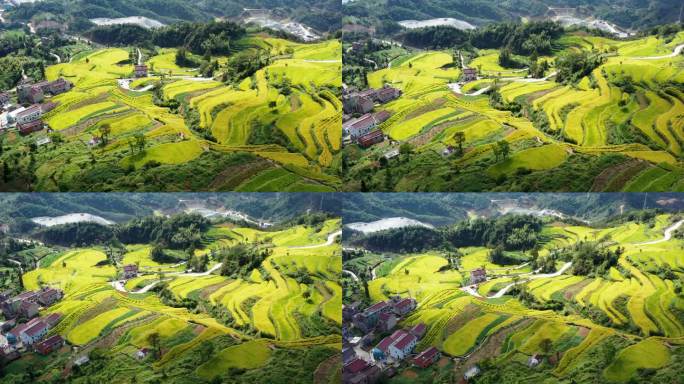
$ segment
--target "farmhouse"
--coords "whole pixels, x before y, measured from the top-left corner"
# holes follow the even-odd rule
[[[2,92],[1,94],[0,92],[0,106],[2,106],[9,103],[11,99],[11,98],[10,94],[6,92]]]
[[[67,92],[73,88],[73,83],[64,79],[65,78],[59,78],[57,80],[43,84],[41,86],[44,92],[52,93],[50,94],[54,95],[58,95]]]
[[[402,91],[396,88],[394,88],[386,84],[382,89],[375,91],[375,97],[379,103],[383,103],[383,104],[398,98],[402,95]]]
[[[387,120],[390,116],[389,112],[384,111],[373,114],[367,114],[357,119],[346,122],[343,126],[343,131],[345,136],[349,135],[352,141],[356,141],[361,137],[375,130],[378,125]]]
[[[39,307],[37,303],[26,300],[22,300],[19,306],[18,314],[23,317],[28,318],[32,318],[38,315]]]
[[[402,91],[386,84],[383,88],[377,89],[370,89],[359,92],[351,92],[343,96],[343,111],[348,114],[356,113],[365,114],[373,110],[375,102],[383,104],[398,98],[402,95]]]
[[[38,312],[38,305],[36,304],[37,298],[37,293],[32,291],[27,291],[8,299],[5,300],[0,303],[0,309],[6,319],[12,319],[19,315],[29,318],[34,317]]]
[[[47,333],[49,329],[48,324],[41,319],[36,319],[37,321],[29,323],[30,325],[22,330],[19,334],[19,337],[24,344],[25,345],[31,345],[37,342],[43,338]]]
[[[367,148],[375,144],[383,142],[385,138],[384,133],[380,130],[375,130],[358,138],[358,143],[362,148]]]
[[[388,355],[397,360],[403,360],[414,348],[418,340],[415,336],[404,330],[397,330],[389,336],[380,341],[373,351],[374,355],[384,360]]]
[[[135,65],[135,77],[140,78],[149,76],[148,75],[148,69],[147,65]]]
[[[43,121],[39,119],[40,120],[38,120],[23,124],[18,124],[17,127],[22,135],[25,135],[42,130],[44,127]]]
[[[37,104],[44,100],[44,92],[41,86],[37,86],[30,83],[30,81],[25,81],[17,86],[17,96],[19,103]]]
[[[381,376],[381,371],[376,365],[372,365],[365,361],[357,358],[346,364],[343,368],[343,382],[353,384],[368,384],[373,383]]]
[[[124,278],[127,279],[133,278],[137,276],[138,274],[138,266],[134,264],[128,264],[130,265],[125,265],[123,268],[124,274]]]
[[[393,305],[393,310],[398,316],[402,316],[412,311],[416,308],[416,300],[412,298],[406,298],[402,299],[396,296],[391,299],[392,307]]]
[[[413,360],[413,364],[422,368],[426,368],[428,367],[440,359],[441,355],[439,350],[433,346],[425,350],[418,354]]]
[[[25,124],[30,123],[36,121],[40,119],[42,115],[42,110],[40,106],[36,104],[22,111],[16,115],[16,123],[22,125],[20,124]]]
[[[54,335],[40,342],[35,345],[35,350],[42,355],[46,355],[60,348],[64,345],[64,339],[59,335]]]
[[[62,314],[60,313],[53,313],[44,318],[44,320],[48,325],[51,328],[58,324],[59,322],[62,318]]]
[[[470,273],[470,283],[472,284],[476,284],[481,282],[486,281],[486,270],[483,268],[477,268],[479,269],[472,270]]]
[[[63,293],[62,291],[54,288],[47,287],[41,290],[38,294],[37,301],[42,305],[47,307],[62,299]]]
[[[392,330],[396,326],[397,322],[397,317],[392,313],[381,313],[379,316],[378,323],[377,325],[380,331],[385,332]]]
[[[349,114],[356,113],[365,114],[373,110],[374,106],[373,100],[369,97],[365,96],[355,93],[348,95],[343,97],[343,108],[344,112]]]
[[[391,344],[389,348],[389,355],[398,360],[403,360],[407,355],[411,353],[417,343],[417,338],[414,336],[402,330],[399,330],[401,333],[394,343]]]
[[[141,360],[147,357],[150,351],[148,348],[140,348],[136,353],[136,358],[140,360]]]
[[[421,339],[424,335],[426,331],[426,325],[423,323],[418,323],[408,331],[419,339]]]
[[[354,326],[358,328],[364,332],[368,332],[375,327],[381,313],[386,313],[390,312],[393,308],[386,302],[382,301],[373,305],[362,312],[354,315],[353,320]]]
[[[469,82],[477,80],[477,77],[478,73],[477,69],[471,68],[464,68],[463,71],[463,81]]]

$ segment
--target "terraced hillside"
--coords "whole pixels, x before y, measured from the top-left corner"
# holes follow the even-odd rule
[[[40,315],[60,312],[64,317],[49,333],[62,335],[78,353],[71,353],[68,347],[45,357],[30,353],[6,367],[5,374],[21,373],[39,357],[43,363],[41,381],[48,382],[58,377],[67,377],[74,382],[85,380],[109,380],[113,371],[117,372],[116,382],[208,382],[216,380],[270,381],[295,367],[302,367],[309,376],[298,377],[303,382],[313,382],[313,373],[318,364],[336,354],[340,344],[341,290],[338,279],[341,268],[339,240],[340,219],[330,219],[316,226],[295,226],[277,231],[264,231],[227,224],[216,225],[209,230],[196,256],[206,255],[209,259],[206,272],[187,271],[189,264],[156,262],[151,255],[154,247],[146,244],[128,246],[116,265],[107,264],[107,248],[73,248],[47,260],[41,260],[38,268],[22,275],[25,289],[36,289],[44,285],[62,289],[65,297]],[[267,255],[259,265],[245,271],[222,268],[227,259],[217,258],[221,251],[240,244],[257,247]],[[140,273],[137,277],[121,281],[122,265],[138,264]],[[74,360],[83,355],[90,355],[91,365],[75,371]],[[145,347],[151,352],[144,358],[135,355]]]
[[[336,95],[340,86],[340,43],[334,40],[312,44],[301,44],[260,35],[247,37],[233,44],[235,55],[259,51],[270,57],[270,63],[252,75],[229,84],[221,81],[223,73],[232,70],[229,63],[232,57],[213,57],[219,67],[214,78],[198,77],[196,68],[181,67],[177,63],[175,49],[139,52],[150,69],[150,77],[131,79],[133,71],[128,49],[110,48],[83,53],[71,61],[46,68],[46,76],[50,81],[61,77],[74,83],[75,89],[50,99],[57,106],[43,117],[53,132],[51,143],[36,148],[36,140],[49,135],[42,131],[25,137],[12,134],[5,138],[4,162],[16,158],[30,181],[23,188],[45,191],[67,190],[194,190],[287,191],[331,191],[339,188],[340,102]],[[93,137],[106,138],[101,143],[89,143]],[[30,158],[22,156],[27,150],[32,153]]]
[[[684,138],[684,98],[682,84],[684,80],[683,31],[668,38],[654,36],[628,40],[616,40],[573,31],[553,42],[554,55],[538,59],[550,65],[541,78],[530,78],[528,69],[503,68],[500,64],[498,50],[476,50],[473,54],[453,51],[413,51],[407,48],[397,57],[395,46],[388,67],[368,74],[368,86],[374,88],[388,84],[403,91],[402,97],[377,108],[393,113],[391,118],[379,126],[392,141],[364,150],[351,145],[346,149],[349,159],[348,183],[350,189],[360,189],[362,179],[367,189],[406,191],[472,191],[495,190],[526,191],[684,191],[684,167],[682,163]],[[600,57],[604,62],[574,83],[559,83],[556,61],[565,55],[581,52]],[[375,162],[376,158],[403,144],[411,145],[398,160],[380,168]],[[461,57],[464,65],[478,70],[478,80],[464,83],[462,79]],[[507,152],[501,155],[498,151],[502,142],[507,143]]]
[[[595,228],[547,221],[541,232],[537,261],[550,257],[555,268],[542,271],[542,263],[534,264],[533,252],[508,255],[520,259],[519,263],[495,264],[489,255],[493,249],[472,247],[380,258],[368,287],[371,303],[397,295],[417,299],[417,309],[405,317],[399,327],[425,323],[428,329],[413,352],[419,352],[433,346],[449,357],[459,357],[453,364],[445,359],[426,370],[403,363],[400,372],[390,382],[405,382],[406,378],[417,378],[417,382],[429,382],[431,377],[461,377],[470,367],[477,366],[481,369],[477,382],[609,383],[676,382],[684,370],[682,365],[684,326],[684,297],[681,291],[683,268],[681,227],[684,222],[680,216],[660,215],[648,223],[628,221],[608,227]],[[612,266],[603,270],[600,265],[587,274],[579,272],[582,259],[564,258],[563,249],[569,249],[583,243],[598,243],[619,255]],[[486,268],[487,279],[479,284],[470,284],[471,270]],[[454,252],[461,253],[454,269]],[[586,257],[599,257],[589,252]],[[352,265],[345,262],[345,270]]]

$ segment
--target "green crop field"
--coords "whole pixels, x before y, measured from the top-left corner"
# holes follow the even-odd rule
[[[590,191],[679,191],[683,188],[684,95],[677,86],[684,78],[684,58],[680,55],[669,55],[684,39],[682,31],[672,38],[648,37],[619,40],[596,36],[582,32],[567,32],[554,45],[554,55],[540,58],[550,64],[544,78],[531,78],[527,68],[503,68],[499,60],[500,52],[494,49],[468,50],[464,65],[478,70],[479,80],[465,83],[461,78],[459,50],[425,51],[403,47],[399,56],[386,67],[367,74],[368,86],[375,88],[388,84],[401,90],[403,96],[380,107],[393,115],[379,127],[395,142],[389,144],[395,149],[406,143],[413,147],[413,153],[378,169],[372,161],[390,150],[384,145],[362,150],[353,146],[348,149],[349,169],[344,179],[355,191],[363,183],[368,190],[421,191]],[[605,55],[603,63],[572,84],[557,82],[556,60],[565,53],[579,51]],[[494,152],[496,143],[508,143],[507,153],[500,156]],[[444,149],[460,147],[464,152],[444,155]],[[500,95],[499,105],[490,100],[496,94]],[[529,58],[515,57],[525,63]],[[667,56],[656,60],[648,57]],[[483,178],[483,166],[488,170]]]
[[[24,189],[45,191],[74,190],[161,190],[332,191],[341,187],[338,172],[341,162],[341,103],[339,99],[341,84],[341,43],[336,40],[305,44],[259,35],[247,38],[253,43],[234,47],[250,51],[257,45],[274,57],[269,63],[252,75],[229,83],[222,81],[224,72],[229,71],[229,58],[223,56],[214,58],[220,65],[212,78],[201,78],[196,69],[177,66],[175,49],[161,49],[145,59],[150,71],[150,78],[133,79],[133,65],[128,61],[131,48],[98,48],[64,63],[48,66],[45,72],[48,80],[63,78],[75,84],[73,90],[47,99],[55,104],[54,109],[45,114],[44,121],[55,132],[52,143],[32,151],[31,161],[18,161],[17,168],[26,167],[26,175],[34,175]],[[48,133],[41,132],[22,137],[14,135],[3,143],[7,147],[0,159],[18,157]],[[262,182],[266,170],[284,176],[273,184]],[[103,137],[107,140],[90,146],[91,139]],[[282,82],[290,82],[287,91],[281,89]]]

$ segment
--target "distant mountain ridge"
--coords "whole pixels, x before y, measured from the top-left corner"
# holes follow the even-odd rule
[[[481,25],[492,22],[517,21],[522,17],[531,18],[539,18],[554,14],[549,8],[573,8],[578,16],[591,16],[609,21],[625,28],[639,29],[681,21],[682,2],[677,0],[565,0],[356,0],[345,5],[345,15],[363,18],[389,19],[395,22],[406,20],[420,20],[450,17]]]
[[[90,23],[86,20],[97,18],[120,18],[134,16],[142,16],[167,24],[183,21],[208,21],[218,18],[235,18],[240,16],[246,8],[261,8],[270,10],[280,17],[289,18],[312,27],[321,32],[333,31],[339,27],[341,16],[341,4],[334,0],[313,1],[309,0],[201,0],[193,3],[181,0],[46,0],[40,2],[23,4],[7,13],[9,17],[21,20],[28,20],[34,17],[52,17],[69,22],[72,27],[82,28]]]

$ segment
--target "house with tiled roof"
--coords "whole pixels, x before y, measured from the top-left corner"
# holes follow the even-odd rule
[[[409,333],[404,332],[402,336],[397,339],[394,343],[390,345],[389,350],[389,355],[395,359],[402,360],[408,356],[412,352],[415,347],[417,343],[417,338],[413,335]]]
[[[47,307],[62,299],[63,293],[61,290],[49,287],[39,290],[37,301],[42,305]]]
[[[34,348],[37,352],[41,354],[46,355],[60,348],[64,345],[64,339],[59,335],[54,335],[42,341],[35,344]]]
[[[18,312],[19,316],[29,319],[34,317],[38,315],[39,307],[37,303],[27,300],[22,300],[19,306]]]
[[[2,106],[9,103],[11,99],[11,97],[9,93],[5,92],[0,92],[0,106]]]
[[[123,270],[125,279],[135,278],[138,274],[138,266],[134,264],[130,264],[128,265],[124,265]]]
[[[383,313],[390,312],[393,308],[386,302],[382,301],[377,303],[376,303],[362,312],[356,314],[353,318],[353,325],[364,332],[367,332],[374,328],[377,323],[380,314]]]
[[[439,350],[434,347],[430,347],[417,355],[413,360],[413,364],[422,368],[426,368],[433,364],[441,358],[441,354]]]
[[[48,333],[49,327],[47,323],[42,320],[39,320],[30,326],[24,329],[19,335],[22,342],[26,345],[31,345],[39,341]]]
[[[481,282],[486,281],[486,270],[483,268],[477,268],[479,269],[472,270],[470,273],[470,283],[472,284],[476,284]]]
[[[396,314],[400,316],[403,316],[416,309],[416,303],[415,299],[411,298],[404,298],[397,302],[393,305],[393,309]]]
[[[417,338],[420,339],[423,337],[426,331],[426,325],[423,323],[419,323],[415,325],[408,331],[412,334]]]
[[[392,313],[386,312],[379,315],[378,320],[377,326],[381,332],[387,332],[391,330],[396,326],[398,318]]]
[[[375,382],[381,375],[381,370],[376,366],[371,364],[361,359],[357,358],[344,365],[343,370],[343,382],[353,384],[370,384]]]
[[[52,313],[44,318],[44,320],[48,325],[51,328],[57,325],[62,318],[62,314],[60,313]]]

